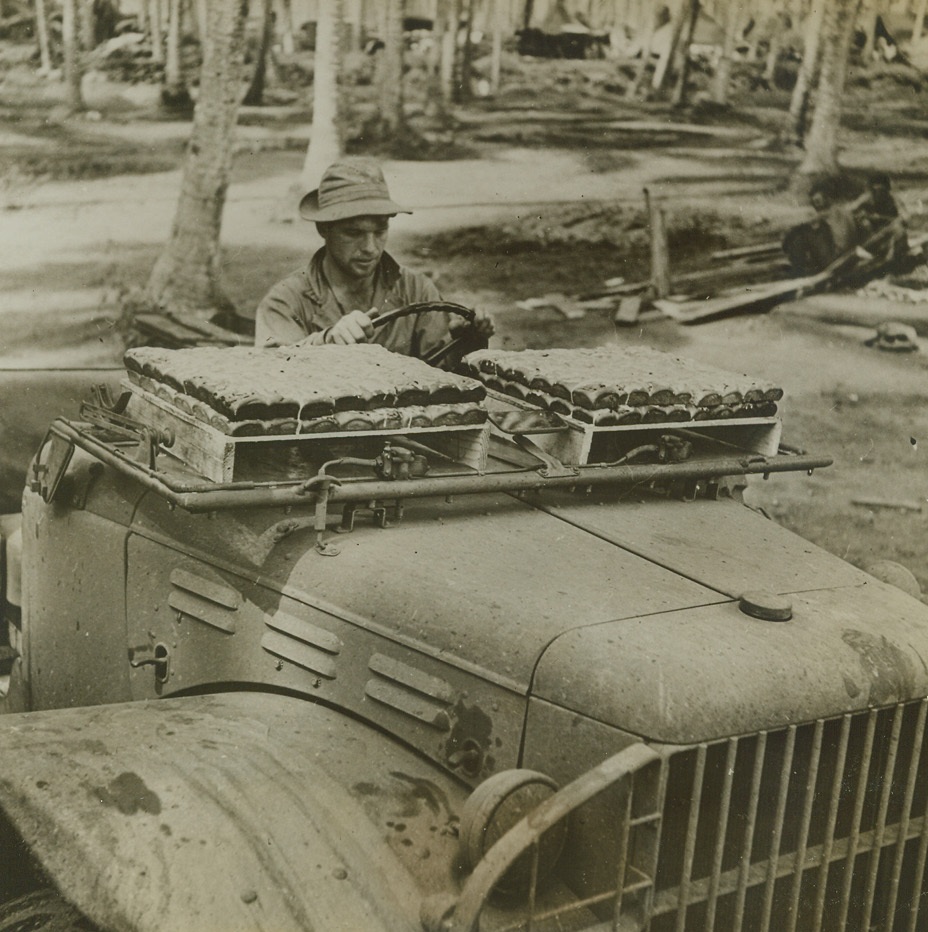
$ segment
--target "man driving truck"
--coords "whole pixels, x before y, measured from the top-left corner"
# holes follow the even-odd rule
[[[324,173],[318,188],[301,198],[299,215],[314,223],[324,243],[305,266],[275,284],[259,304],[256,315],[255,346],[266,347],[294,344],[344,344],[377,342],[394,352],[424,358],[459,334],[461,320],[446,313],[422,313],[399,318],[377,328],[374,320],[386,311],[412,304],[441,302],[439,291],[429,277],[401,266],[385,249],[390,219],[400,213],[412,213],[391,200],[380,166],[368,158],[347,158],[333,163]],[[493,332],[492,320],[478,312],[471,326],[479,337],[488,338]]]

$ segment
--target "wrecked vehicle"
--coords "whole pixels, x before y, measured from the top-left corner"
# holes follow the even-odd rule
[[[309,356],[287,349],[130,350],[123,394],[98,393],[76,419],[55,419],[34,461],[22,504],[22,608],[8,617],[16,657],[0,733],[4,916],[44,917],[46,927],[152,930],[476,929],[918,929],[928,844],[928,780],[923,741],[928,705],[928,606],[791,534],[740,501],[747,476],[812,471],[831,462],[781,443],[781,388],[641,350],[478,351],[461,378],[370,347],[312,347]]]

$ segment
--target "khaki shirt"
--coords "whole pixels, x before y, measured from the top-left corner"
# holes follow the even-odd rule
[[[269,347],[299,343],[320,344],[324,341],[324,331],[338,321],[350,309],[342,309],[323,273],[324,246],[314,254],[307,266],[293,273],[274,285],[260,303],[256,315],[255,346]],[[423,313],[402,318],[375,330],[372,340],[397,353],[420,357],[449,339],[449,314],[443,313]],[[436,285],[426,276],[402,267],[388,254],[384,253],[375,274],[372,306],[383,312],[414,303],[441,301]]]

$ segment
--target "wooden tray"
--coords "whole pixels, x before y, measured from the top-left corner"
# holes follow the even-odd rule
[[[751,418],[730,418],[713,420],[642,423],[627,425],[600,426],[582,422],[565,415],[558,415],[567,427],[566,431],[532,434],[531,439],[539,447],[565,464],[582,465],[609,460],[612,454],[598,455],[598,450],[605,446],[600,441],[610,438],[618,439],[618,435],[628,435],[634,445],[648,442],[651,437],[676,431],[687,431],[715,439],[744,451],[770,456],[777,455],[782,432],[782,422],[779,416]],[[536,406],[509,395],[488,389],[487,403],[492,417],[493,410],[516,410],[536,411],[541,409]],[[498,436],[506,435],[491,425],[491,431]]]
[[[172,446],[164,450],[199,475],[216,482],[229,482],[256,478],[251,472],[254,457],[241,455],[246,448],[250,455],[265,445],[269,456],[279,457],[278,451],[281,446],[307,448],[313,445],[324,446],[338,440],[341,445],[355,441],[369,445],[372,439],[398,437],[408,437],[426,445],[456,462],[480,472],[486,471],[490,427],[489,422],[479,425],[445,426],[338,432],[234,437],[228,435],[180,410],[168,402],[132,384],[127,383],[132,393],[127,412],[131,418],[153,428],[172,431],[175,439]]]

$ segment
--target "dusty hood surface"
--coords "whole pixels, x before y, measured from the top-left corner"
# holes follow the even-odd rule
[[[646,500],[626,489],[628,499],[548,493],[518,499],[504,494],[409,502],[401,525],[379,530],[360,516],[353,534],[330,536],[342,551],[335,557],[322,557],[312,549],[312,529],[300,531],[250,557],[260,576],[292,598],[380,632],[521,694],[533,694],[647,737],[676,742],[750,731],[913,695],[925,687],[928,655],[928,609],[736,502]],[[268,515],[230,515],[231,529],[215,521],[170,515],[165,511],[145,513],[141,523],[175,541],[195,541],[200,528],[222,536],[222,546],[237,546],[240,565],[248,540],[267,539]],[[794,620],[778,625],[749,618],[737,608],[739,595],[758,589],[792,598]]]
[[[575,629],[554,640],[539,663],[532,692],[540,697],[653,740],[682,743],[791,724],[925,695],[928,690],[928,606],[878,581],[735,502],[697,502],[674,509],[658,503],[630,505],[626,508],[585,508],[551,499],[552,513],[644,555],[733,598],[759,588],[790,597],[793,618],[785,622],[762,621],[744,614],[735,601]]]
[[[517,691],[527,692],[537,660],[548,644],[565,630],[615,619],[634,618],[724,600],[722,595],[515,499],[504,495],[471,497],[450,503],[439,501],[409,503],[402,525],[384,531],[361,526],[354,533],[334,539],[342,552],[330,559],[306,549],[288,560],[286,546],[281,546],[265,567],[309,600],[321,599],[404,636],[427,644],[451,663],[460,662],[496,675]]]

